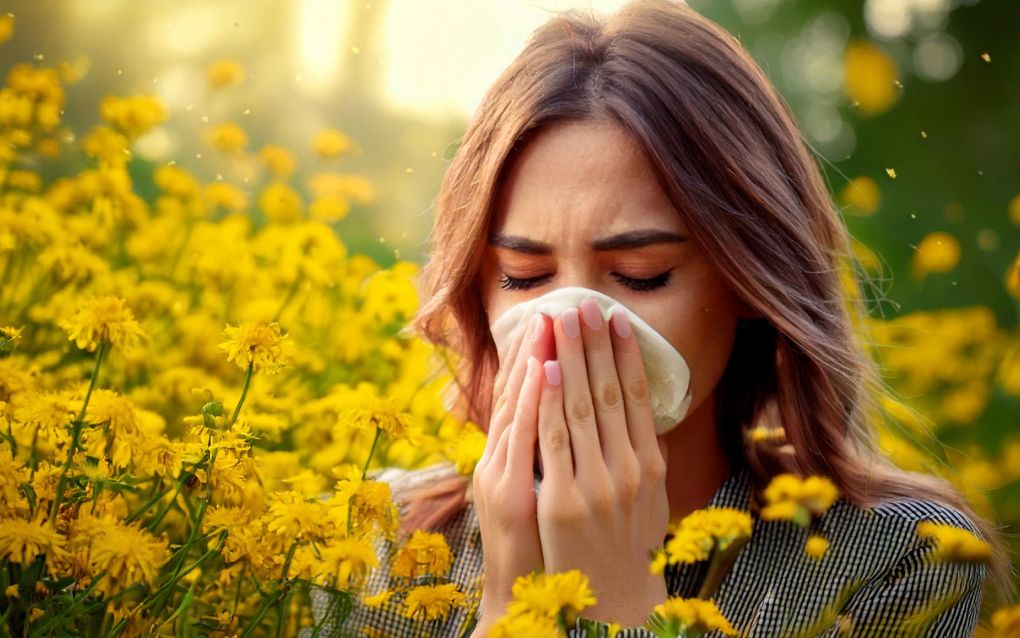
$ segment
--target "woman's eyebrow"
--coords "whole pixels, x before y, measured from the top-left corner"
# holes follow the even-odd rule
[[[633,249],[655,244],[668,243],[677,243],[686,241],[687,237],[668,231],[653,229],[642,229],[627,232],[595,240],[590,245],[594,251],[607,251]],[[551,255],[552,247],[548,244],[539,241],[517,236],[496,233],[489,237],[489,244],[495,246],[521,253],[537,255]]]

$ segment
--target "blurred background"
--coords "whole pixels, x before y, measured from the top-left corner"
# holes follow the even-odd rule
[[[952,465],[981,508],[1014,525],[1020,518],[1020,339],[1018,335],[1020,192],[1020,2],[1004,0],[690,0],[690,5],[737,36],[789,102],[840,206],[872,283],[866,287],[889,381],[916,412],[903,418],[919,427],[905,429],[904,440]],[[622,2],[414,0],[172,1],[93,0],[28,0],[5,3],[0,11],[16,29],[0,26],[0,73],[24,62],[60,67],[69,81],[58,138],[69,144],[99,123],[102,96],[146,94],[159,97],[169,115],[133,142],[130,169],[136,191],[150,199],[153,166],[175,162],[204,182],[229,182],[254,197],[268,146],[289,151],[295,161],[289,184],[306,196],[313,178],[324,173],[364,178],[341,212],[318,215],[334,226],[351,252],[369,255],[385,268],[400,260],[421,261],[431,220],[431,206],[446,165],[484,91],[523,46],[530,32],[554,11],[581,5],[610,12]],[[46,181],[78,171],[85,160],[80,153],[56,152],[33,165]],[[908,464],[918,457],[891,440],[889,448]],[[323,129],[343,134],[322,137]]]

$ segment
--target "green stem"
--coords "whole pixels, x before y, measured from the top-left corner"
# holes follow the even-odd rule
[[[63,466],[56,491],[56,495],[51,508],[49,520],[52,524],[55,519],[62,501],[68,472],[78,445],[84,418],[91,395],[95,387],[102,361],[109,348],[109,343],[101,342],[98,347],[97,357],[91,377],[89,386],[80,412],[72,427],[72,439],[68,451],[67,457]]]
[[[240,398],[231,418],[230,425],[235,423],[245,399],[248,391],[253,370],[253,363],[251,360],[248,365]]]
[[[362,480],[365,480],[366,474],[367,476],[367,471],[379,438],[381,430],[377,424],[375,435],[371,446],[370,451],[362,471]]]

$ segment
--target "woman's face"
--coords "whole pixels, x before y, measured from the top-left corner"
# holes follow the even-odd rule
[[[637,143],[619,126],[604,120],[557,122],[529,140],[508,168],[496,198],[492,231],[480,271],[481,290],[490,325],[509,307],[560,287],[579,286],[594,289],[616,299],[645,320],[683,354],[691,370],[692,403],[688,415],[693,414],[716,385],[726,367],[739,318],[749,316],[747,307],[731,290],[692,239],[687,228],[655,178],[654,172]]]

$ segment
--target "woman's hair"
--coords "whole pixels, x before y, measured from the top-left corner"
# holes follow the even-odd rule
[[[425,339],[455,354],[453,386],[460,416],[487,428],[498,361],[478,278],[492,218],[492,208],[505,168],[530,135],[558,121],[607,119],[622,127],[642,146],[660,181],[697,243],[735,292],[756,310],[759,317],[740,320],[728,366],[719,383],[719,435],[729,456],[754,471],[756,500],[771,477],[782,472],[830,477],[849,501],[866,508],[892,498],[925,496],[968,514],[995,552],[990,571],[1002,600],[1013,594],[1011,566],[997,529],[974,511],[961,494],[942,478],[899,469],[876,446],[874,428],[886,418],[882,402],[892,391],[884,386],[863,334],[867,311],[855,279],[864,273],[850,247],[849,234],[789,109],[760,68],[730,33],[677,0],[634,0],[607,17],[579,8],[558,13],[532,34],[525,47],[485,95],[445,173],[437,198],[428,260],[420,274],[422,305],[412,327]],[[463,507],[469,477],[456,477],[418,491],[408,504],[404,528],[435,527]],[[754,443],[748,433],[759,426],[785,430],[785,446]]]

